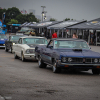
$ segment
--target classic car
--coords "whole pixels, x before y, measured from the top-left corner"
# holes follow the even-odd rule
[[[12,54],[13,50],[12,46],[18,42],[19,38],[23,36],[24,35],[10,35],[7,41],[5,41],[5,51],[8,52],[10,50]]]
[[[17,44],[13,45],[14,57],[16,60],[19,56],[23,62],[24,61],[27,59],[32,59],[36,60],[35,55],[35,46],[40,45],[47,45],[48,42],[46,38],[42,37],[32,36],[25,36],[27,37],[23,37],[19,38],[19,40]]]
[[[28,30],[23,34],[26,35],[30,35],[30,31],[31,33],[31,35],[34,36],[36,35],[34,30]]]
[[[89,71],[87,70],[92,69],[92,73],[95,74],[99,74],[100,72],[100,53],[92,51],[88,44],[85,40],[79,39],[75,39],[69,38],[65,39],[59,38],[53,38],[55,39],[51,39],[47,45],[48,46],[36,46],[35,51],[35,55],[38,60],[38,64],[40,68],[46,67],[47,65],[51,65],[54,73],[58,73],[61,72],[61,69],[80,70],[78,71]]]
[[[0,34],[0,48],[5,48],[5,41],[7,40],[7,36],[4,34]]]

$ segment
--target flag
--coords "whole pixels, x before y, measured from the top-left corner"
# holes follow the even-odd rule
[[[23,11],[20,12],[23,13]]]
[[[25,14],[27,14],[27,11],[25,9]]]

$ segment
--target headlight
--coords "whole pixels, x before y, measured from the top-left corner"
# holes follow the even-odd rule
[[[94,62],[97,63],[98,61],[98,59],[94,59]]]
[[[27,49],[26,52],[28,55],[30,53],[29,49]]]
[[[72,62],[72,58],[68,58],[68,62]]]
[[[66,57],[62,57],[62,60],[61,58],[62,62],[66,62],[66,60],[67,62]]]
[[[28,54],[36,52],[35,51],[35,49],[27,49],[26,52]]]
[[[13,45],[15,44],[14,42]]]
[[[4,46],[6,45],[4,44],[3,44]]]

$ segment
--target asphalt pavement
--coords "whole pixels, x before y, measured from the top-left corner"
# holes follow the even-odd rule
[[[0,49],[0,100],[100,100],[100,75],[93,75],[91,71],[92,70],[87,71],[77,72],[73,72],[62,70],[62,73],[56,74],[52,72],[52,68],[49,66],[46,67],[48,68],[39,68],[38,65],[37,61],[29,60],[25,61],[27,62],[22,62],[21,59],[14,59],[14,54],[13,54],[9,52],[5,52],[5,50],[4,49]],[[100,46],[91,46],[90,44],[91,50],[92,50],[100,53]]]

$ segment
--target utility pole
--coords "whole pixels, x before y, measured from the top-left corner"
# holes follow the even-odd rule
[[[40,6],[43,8],[42,11],[42,21],[43,23],[44,15],[44,8],[46,8],[46,6]]]

